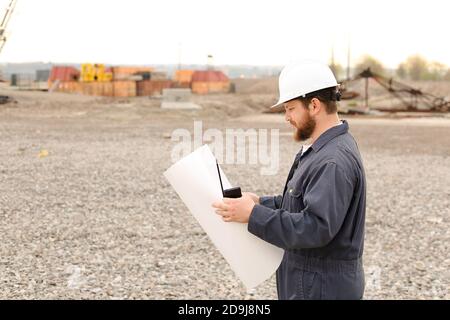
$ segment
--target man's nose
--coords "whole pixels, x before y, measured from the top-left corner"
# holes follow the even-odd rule
[[[290,122],[290,115],[289,117],[288,112],[285,112],[285,120],[288,122]]]

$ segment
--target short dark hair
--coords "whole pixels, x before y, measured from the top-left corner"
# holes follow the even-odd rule
[[[304,96],[297,97],[296,99],[302,102],[305,107],[306,107],[310,104],[312,99],[316,98],[322,102],[326,106],[326,110],[327,114],[331,114],[337,112],[337,103],[340,99],[340,93],[337,87],[330,87],[309,93]]]

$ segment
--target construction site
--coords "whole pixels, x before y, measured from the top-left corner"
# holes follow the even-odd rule
[[[283,112],[273,112],[269,107],[278,100],[278,76],[254,77],[230,77],[224,69],[211,63],[197,69],[178,67],[174,72],[153,66],[150,58],[148,65],[110,65],[97,61],[69,65],[55,64],[46,70],[5,75],[0,83],[0,145],[0,299],[277,299],[275,276],[248,292],[164,177],[163,172],[172,165],[173,131],[181,127],[193,132],[194,121],[202,121],[204,128],[278,129],[280,133],[280,168],[275,176],[261,176],[257,165],[222,165],[232,183],[247,191],[262,195],[280,194],[293,159],[302,145],[292,140],[292,128],[286,123]],[[368,66],[363,72],[339,79],[342,98],[338,106],[340,118],[347,120],[358,145],[364,162],[368,183],[364,261],[366,276],[365,299],[450,299],[450,182],[450,81],[408,81],[376,74]],[[0,29],[0,51],[6,41],[2,34],[17,1],[11,1]]]

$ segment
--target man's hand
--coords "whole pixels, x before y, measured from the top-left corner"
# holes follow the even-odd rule
[[[247,195],[251,197],[255,203],[256,204],[260,204],[259,200],[260,198],[259,196],[253,193],[248,192],[244,192],[243,195]]]
[[[216,209],[216,213],[222,217],[223,221],[228,222],[234,222],[247,223],[249,220],[249,218],[255,204],[254,198],[251,195],[253,194],[243,193],[242,198],[224,198],[223,202],[219,201],[213,203],[212,206]]]

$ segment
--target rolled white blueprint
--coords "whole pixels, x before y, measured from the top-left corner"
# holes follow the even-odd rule
[[[211,206],[213,202],[223,198],[216,166],[216,160],[208,145],[204,145],[178,161],[165,171],[164,175],[192,214],[223,256],[237,276],[244,284],[248,290],[255,287],[270,277],[276,270],[281,262],[284,250],[264,241],[248,232],[247,224],[232,222],[224,222],[221,217],[215,213],[215,209]],[[224,172],[220,169],[224,190],[232,187]]]

